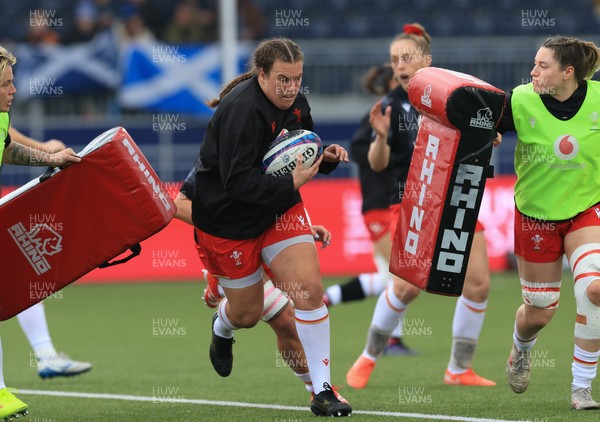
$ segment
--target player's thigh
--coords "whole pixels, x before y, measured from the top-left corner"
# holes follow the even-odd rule
[[[228,301],[227,315],[232,322],[236,320],[238,325],[247,326],[251,326],[257,323],[260,319],[263,311],[264,297],[264,290],[262,280],[251,285],[241,288],[228,288],[222,286]]]
[[[286,247],[277,254],[270,263],[270,268],[279,284],[278,287],[287,292],[294,302],[296,308],[301,309],[310,309],[322,302],[322,298],[323,288],[320,273],[320,267],[317,252],[314,243],[306,242],[302,242],[292,244]]]
[[[564,244],[565,248],[565,252],[569,261],[575,249],[583,245],[588,244],[600,244],[600,226],[587,226],[574,231],[568,233],[565,237]]]
[[[553,262],[543,263],[530,262],[523,259],[524,258],[517,257],[517,265],[520,278],[533,283],[538,282],[543,283],[560,281],[562,278],[562,265],[563,259],[561,255],[559,259]]]

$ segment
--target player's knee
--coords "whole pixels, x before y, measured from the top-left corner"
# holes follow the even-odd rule
[[[600,281],[596,275],[600,270],[600,243],[588,243],[580,246],[575,249],[571,255],[570,260],[570,264],[573,274],[575,284],[574,289],[578,315],[577,313],[575,331],[575,337],[588,340],[593,340],[600,339],[600,292]]]
[[[600,306],[600,279],[596,279],[593,281],[587,286],[586,290],[587,296],[592,303],[597,306]]]
[[[471,277],[467,274],[464,285],[463,290],[463,295],[468,299],[477,302],[484,302],[488,298],[490,286],[490,279],[489,274],[479,274],[475,276]]]
[[[260,320],[262,312],[262,308],[257,307],[253,306],[244,308],[242,309],[229,306],[227,314],[228,318],[232,325],[238,328],[251,328],[255,326]]]
[[[322,304],[323,292],[323,287],[321,279],[318,275],[314,276],[306,275],[293,280],[285,281],[283,283],[284,287],[289,287],[286,292],[295,305],[301,305],[302,308],[315,308]]]
[[[239,328],[251,328],[255,326],[260,320],[260,314],[256,315],[253,314],[253,313],[247,312],[239,316],[238,317],[235,322],[234,325]]]
[[[536,307],[531,308],[527,309],[525,313],[525,317],[528,325],[532,330],[540,330],[549,324],[554,314],[555,309],[549,310]]]
[[[417,287],[407,282],[400,280],[395,280],[393,287],[393,291],[395,295],[402,303],[407,304],[411,303],[419,294],[421,290]]]

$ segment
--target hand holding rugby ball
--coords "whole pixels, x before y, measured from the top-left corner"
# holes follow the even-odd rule
[[[270,145],[267,152],[263,158],[261,166],[262,171],[268,175],[281,176],[292,172],[295,168],[298,155],[302,154],[302,164],[304,168],[308,168],[316,162],[323,152],[323,145],[321,139],[316,133],[302,129],[287,132],[277,137]]]

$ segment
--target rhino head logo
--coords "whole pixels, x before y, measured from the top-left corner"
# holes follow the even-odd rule
[[[493,116],[493,114],[490,109],[491,108],[488,107],[478,110],[477,115],[477,119],[480,120],[492,120]]]
[[[46,224],[36,224],[27,235],[32,243],[36,245],[36,249],[39,251],[40,255],[50,256],[62,251],[62,236],[59,234],[52,228]]]

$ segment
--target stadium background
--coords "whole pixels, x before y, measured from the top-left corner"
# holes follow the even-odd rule
[[[4,2],[0,5],[0,41],[17,55],[15,78],[18,92],[11,113],[12,125],[40,141],[57,137],[77,151],[108,127],[125,126],[163,180],[164,187],[174,193],[193,164],[211,111],[202,102],[218,94],[228,53],[222,56],[220,40],[233,35],[239,42],[233,59],[239,72],[243,71],[249,54],[259,39],[271,36],[288,36],[299,42],[306,55],[302,91],[311,103],[316,132],[327,142],[346,146],[361,118],[376,99],[362,89],[362,76],[369,67],[387,62],[389,41],[407,22],[421,22],[433,37],[433,65],[470,73],[505,90],[530,80],[529,72],[535,51],[544,38],[553,34],[568,34],[599,41],[600,2],[588,0],[556,1],[527,1],[503,0],[492,3],[472,0],[433,1],[421,0],[363,2],[358,0],[312,1],[238,0],[233,24],[220,25],[221,12],[217,1],[100,0],[30,1]],[[321,256],[324,275],[342,275],[372,269],[368,236],[362,224],[355,164],[344,164],[330,176],[314,181],[302,190],[314,221],[326,225],[334,234],[334,244]],[[140,259],[120,268],[92,273],[86,280],[190,278],[197,274],[197,260],[189,246],[189,231],[184,225],[174,221],[163,233],[148,242]],[[489,182],[481,212],[494,271],[511,267],[512,197],[514,135],[508,134],[493,156],[497,178]],[[38,168],[7,166],[2,170],[2,183],[6,190],[24,183],[39,174]]]

